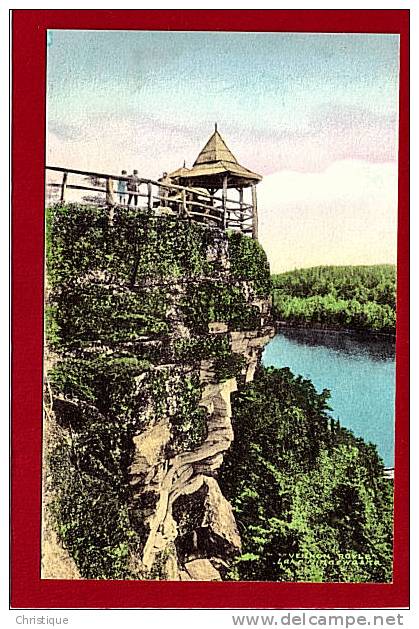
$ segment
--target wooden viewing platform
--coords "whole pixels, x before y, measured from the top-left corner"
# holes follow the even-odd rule
[[[215,125],[215,130],[200,152],[191,168],[181,167],[157,181],[136,176],[135,184],[138,191],[127,190],[120,193],[120,185],[115,190],[115,183],[132,181],[132,176],[118,175],[85,171],[53,166],[46,166],[47,203],[56,201],[67,202],[76,190],[79,194],[72,201],[110,206],[125,205],[129,201],[134,201],[134,206],[159,215],[173,215],[214,226],[223,229],[232,229],[251,235],[254,239],[258,239],[258,223],[256,185],[262,180],[262,176],[241,165],[226,144]],[[244,193],[246,189],[251,191],[251,203],[244,201]],[[94,192],[95,196],[82,196],[79,191]],[[231,196],[233,189],[239,194],[236,199]],[[52,181],[54,174],[58,180]],[[73,178],[70,184],[69,175]]]
[[[226,187],[220,196],[202,188],[182,185],[138,177],[138,192],[125,191],[121,194],[117,189],[117,181],[129,182],[129,176],[87,171],[54,166],[46,166],[46,204],[73,202],[89,205],[93,204],[111,207],[127,204],[129,194],[136,198],[138,204],[130,206],[140,210],[147,210],[161,216],[177,216],[223,229],[231,229],[240,231],[257,239],[257,217],[256,194],[252,188],[252,203],[244,203],[242,191],[239,190],[239,199],[228,196]],[[95,193],[94,195],[86,196],[86,193]]]

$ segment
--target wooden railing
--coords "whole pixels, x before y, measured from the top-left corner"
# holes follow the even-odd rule
[[[243,190],[239,191],[239,199],[230,198],[225,192],[220,196],[211,194],[205,189],[188,187],[137,177],[137,191],[118,191],[118,182],[129,182],[130,177],[126,176],[62,168],[54,166],[46,166],[46,185],[47,189],[46,198],[47,204],[58,202],[74,202],[111,206],[124,205],[128,204],[150,211],[157,215],[175,215],[222,228],[236,229],[257,238],[256,201],[255,192],[252,190],[252,204],[243,202]],[[86,196],[86,193],[95,193],[95,196]]]

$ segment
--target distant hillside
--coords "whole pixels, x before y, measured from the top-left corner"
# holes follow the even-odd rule
[[[272,276],[273,290],[274,315],[277,319],[296,325],[315,325],[391,332],[395,332],[396,280],[396,267],[392,265],[376,265],[372,266],[327,266],[302,269]]]

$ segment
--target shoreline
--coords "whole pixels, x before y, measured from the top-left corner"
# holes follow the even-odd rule
[[[310,330],[321,331],[339,334],[355,335],[359,337],[365,337],[370,338],[373,336],[386,338],[395,342],[396,338],[396,332],[386,332],[377,330],[350,328],[344,328],[336,326],[330,326],[326,324],[310,322],[304,323],[292,323],[282,320],[274,320],[275,332],[288,329],[298,329],[310,331]]]

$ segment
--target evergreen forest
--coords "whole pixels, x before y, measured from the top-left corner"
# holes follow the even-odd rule
[[[302,325],[366,331],[370,330],[395,334],[396,316],[396,267],[392,265],[374,265],[370,266],[322,266],[296,270],[272,276],[274,318],[292,325]]]

